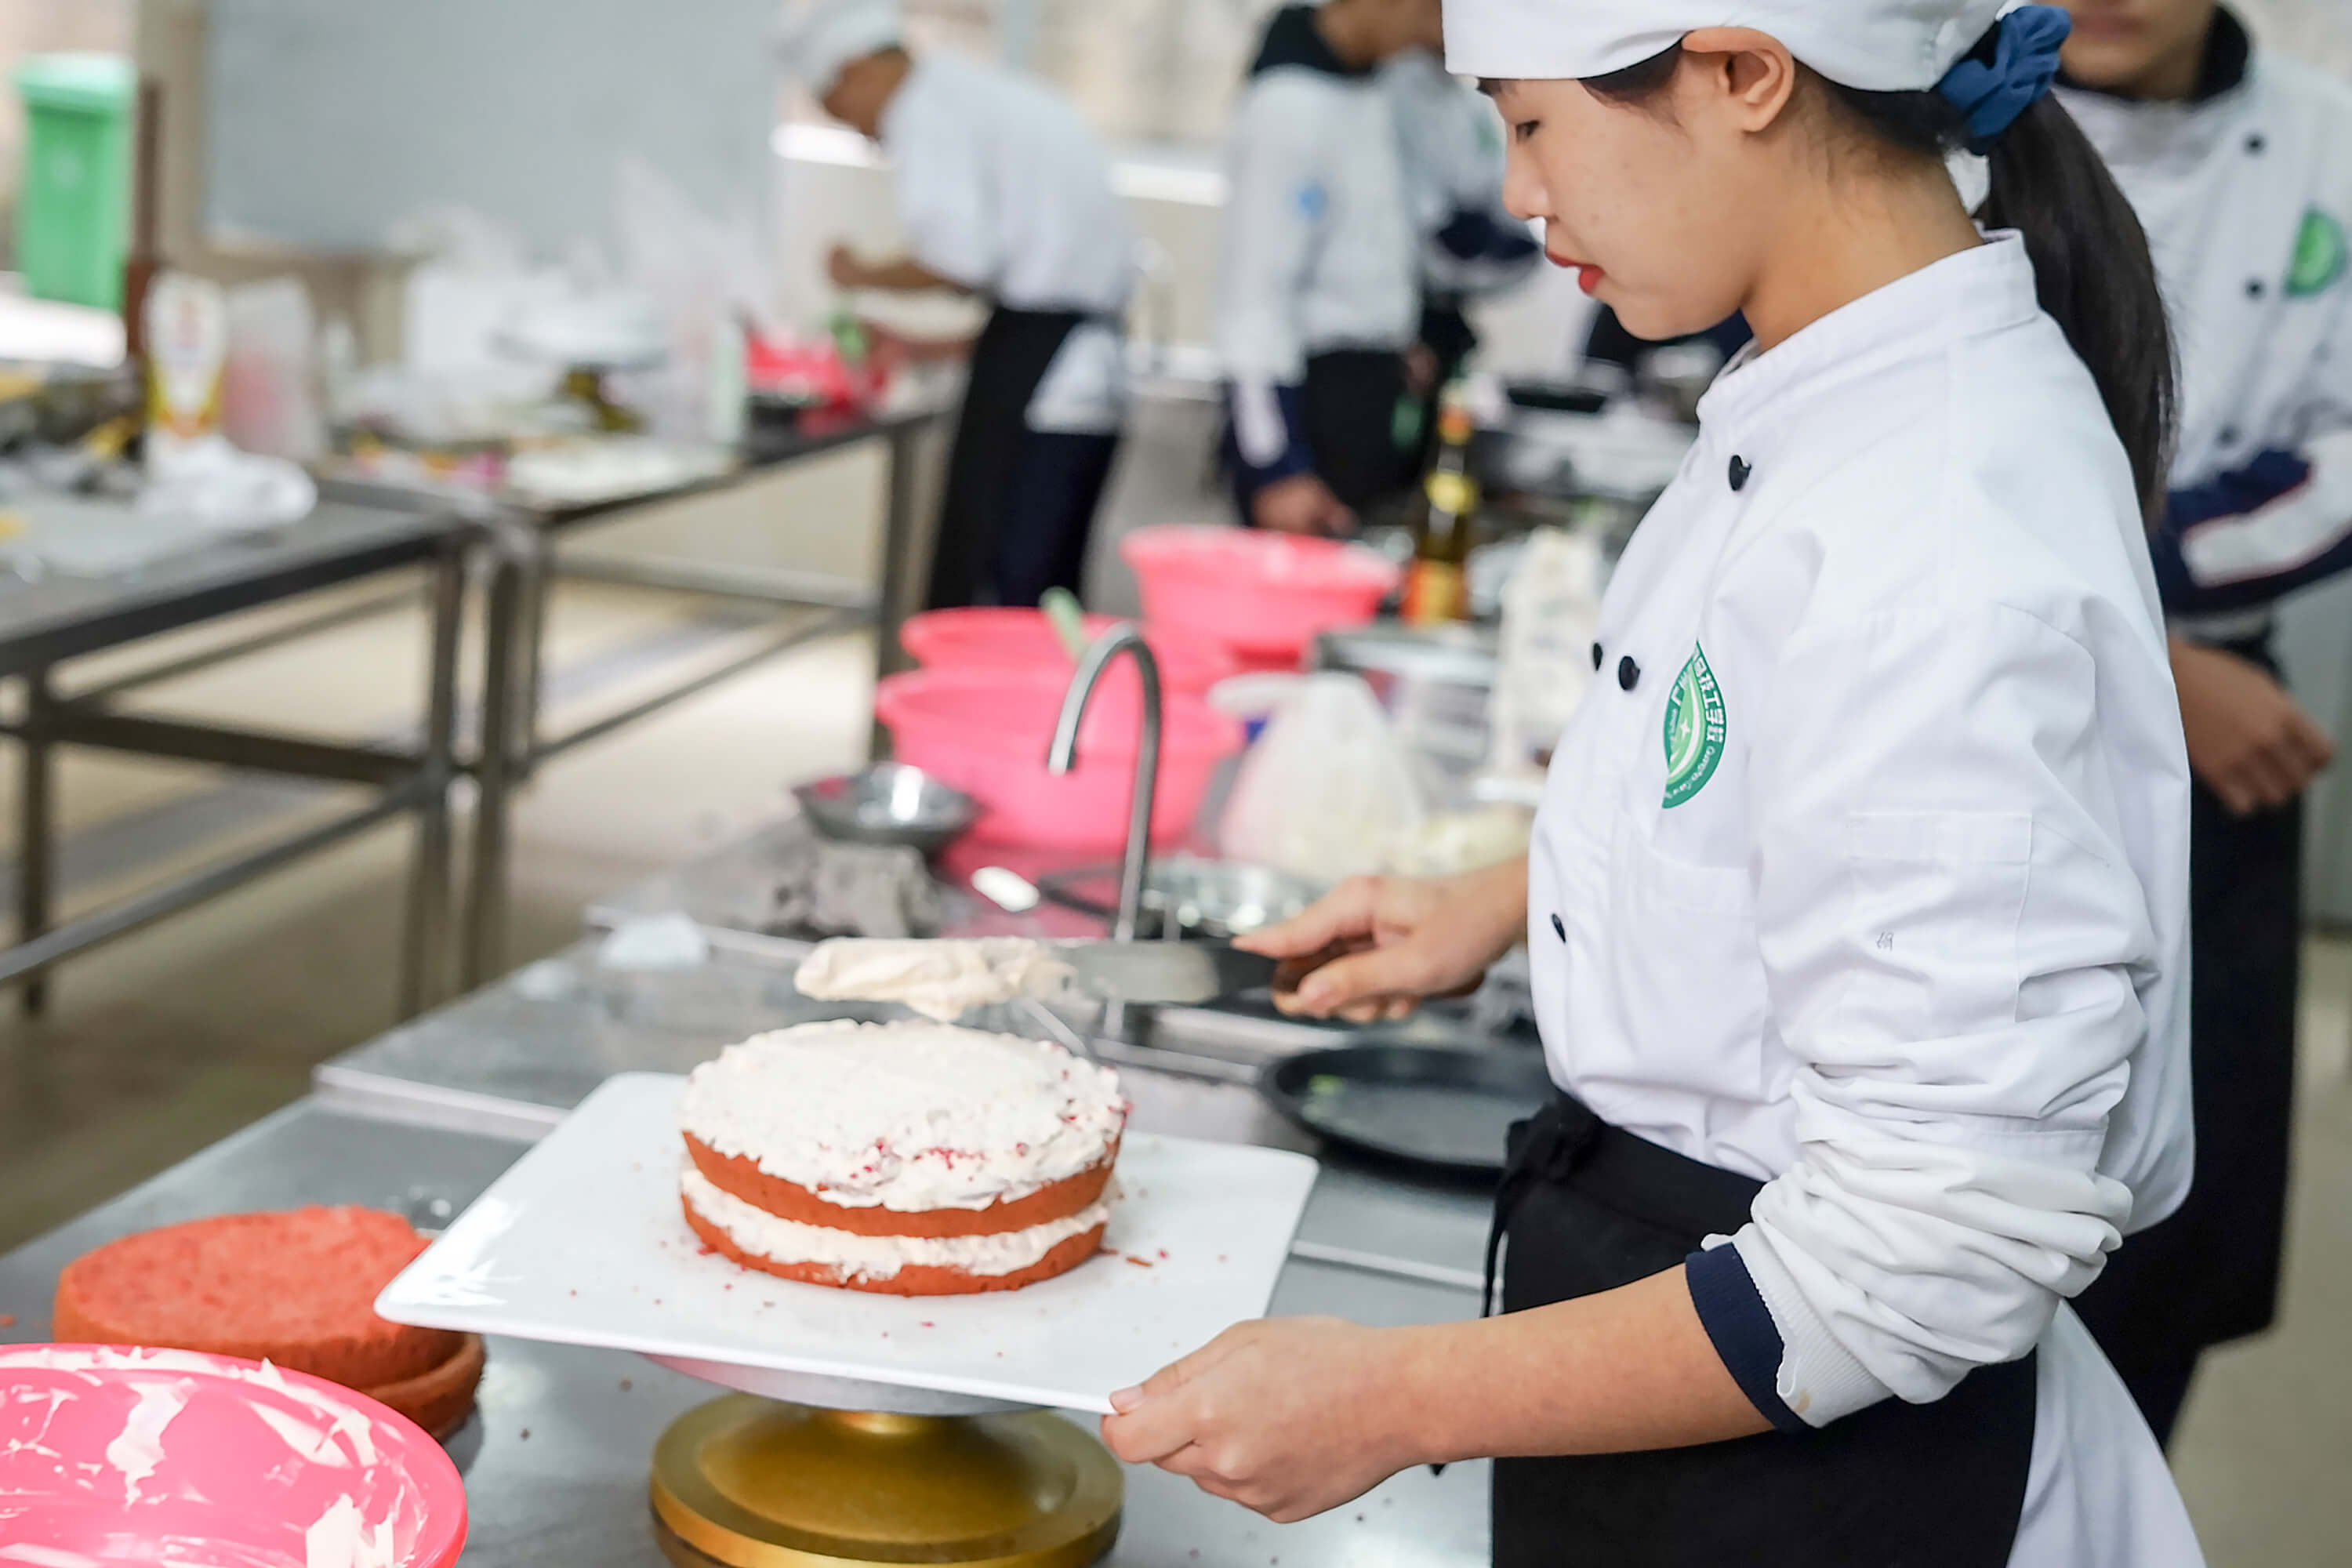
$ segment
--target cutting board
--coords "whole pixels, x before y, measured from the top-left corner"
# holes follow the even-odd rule
[[[629,1073],[610,1079],[475,1202],[377,1300],[378,1313],[397,1322],[929,1390],[1039,1405],[1108,1413],[1108,1396],[1206,1342],[1228,1326],[1265,1314],[1316,1175],[1315,1161],[1288,1152],[1136,1133],[1123,1141],[1106,1251],[1067,1274],[1020,1290],[960,1297],[898,1298],[791,1282],[744,1268],[703,1248],[681,1215],[677,1176],[685,1153],[676,1121],[682,1077]]]

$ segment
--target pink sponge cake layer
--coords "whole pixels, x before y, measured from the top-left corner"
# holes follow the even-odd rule
[[[721,1156],[689,1132],[685,1139],[694,1166],[719,1189],[781,1218],[865,1235],[941,1237],[1011,1231],[1065,1218],[1098,1202],[1108,1183],[1117,1153],[1116,1140],[1097,1165],[1018,1198],[996,1200],[984,1207],[902,1211],[877,1205],[852,1208],[830,1202],[805,1188],[767,1174],[746,1156]]]
[[[1069,1272],[1100,1251],[1106,1225],[1098,1222],[1052,1245],[1036,1262],[1000,1275],[984,1275],[950,1265],[909,1263],[885,1276],[849,1272],[835,1262],[782,1260],[748,1251],[732,1235],[698,1213],[690,1198],[684,1205],[687,1222],[705,1245],[741,1266],[791,1280],[862,1291],[910,1297],[969,1294],[1016,1289]]]

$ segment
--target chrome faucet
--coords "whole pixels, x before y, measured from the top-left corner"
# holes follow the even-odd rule
[[[1141,733],[1137,752],[1127,839],[1121,868],[1119,897],[1112,934],[1120,942],[1136,940],[1146,876],[1163,727],[1162,683],[1156,658],[1135,625],[1122,624],[1103,634],[1085,650],[1066,693],[1046,763],[1050,773],[1065,776],[1076,765],[1077,735],[1082,720],[1103,673],[1123,651],[1135,660],[1142,690]]]

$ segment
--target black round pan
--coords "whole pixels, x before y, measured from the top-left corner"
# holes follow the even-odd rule
[[[1364,1043],[1304,1053],[1272,1063],[1260,1077],[1261,1092],[1286,1116],[1318,1137],[1361,1152],[1454,1173],[1494,1178],[1504,1169],[1508,1125],[1534,1114],[1554,1093],[1540,1053],[1522,1048],[1475,1050],[1389,1043]]]

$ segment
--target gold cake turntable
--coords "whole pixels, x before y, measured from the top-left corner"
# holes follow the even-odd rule
[[[1108,1552],[1118,1531],[1125,1481],[1118,1463],[1089,1431],[1050,1411],[947,1394],[700,1363],[669,1362],[678,1370],[745,1390],[696,1407],[671,1425],[655,1447],[650,1489],[657,1543],[678,1568],[843,1568],[868,1564],[940,1564],[964,1568],[1084,1568]]]

